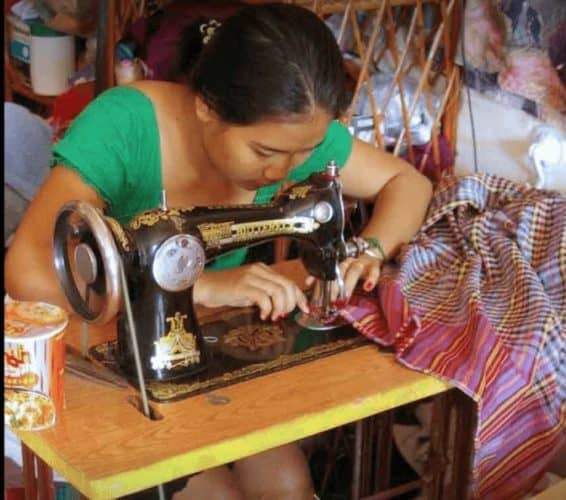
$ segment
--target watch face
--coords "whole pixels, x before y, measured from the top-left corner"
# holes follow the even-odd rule
[[[192,286],[200,275],[204,268],[205,262],[205,256],[203,248],[199,239],[191,235],[185,234],[179,234],[169,238],[163,242],[157,251],[153,263],[153,275],[156,282],[161,288],[167,291],[177,292],[185,290]]]

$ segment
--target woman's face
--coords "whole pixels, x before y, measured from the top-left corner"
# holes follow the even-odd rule
[[[254,124],[245,126],[228,125],[217,118],[213,118],[204,124],[203,133],[204,146],[211,162],[217,170],[241,187],[248,190],[254,190],[286,178],[289,171],[304,162],[316,146],[322,142],[332,118],[327,112],[317,108],[313,113],[292,116],[287,119],[264,120]]]

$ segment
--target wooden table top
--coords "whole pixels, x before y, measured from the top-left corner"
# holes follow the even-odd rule
[[[114,498],[275,447],[448,390],[451,386],[441,381],[405,368],[394,360],[393,355],[380,352],[376,346],[368,345],[219,389],[214,393],[229,398],[228,404],[217,405],[206,393],[168,404],[149,403],[163,416],[160,420],[149,420],[128,401],[138,393],[134,388],[121,389],[99,384],[65,373],[65,393],[66,405],[53,428],[38,432],[17,432],[20,439],[40,457],[88,498]],[[99,327],[90,326],[91,345],[115,336],[114,324]],[[290,261],[278,267],[284,273],[298,279],[305,275],[300,262]],[[70,344],[79,347],[80,322],[74,320],[65,336]]]

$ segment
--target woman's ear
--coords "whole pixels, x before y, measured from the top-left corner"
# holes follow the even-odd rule
[[[203,100],[201,96],[197,94],[195,97],[195,111],[197,116],[200,121],[204,123],[208,123],[212,121],[218,121],[218,116],[214,110]]]

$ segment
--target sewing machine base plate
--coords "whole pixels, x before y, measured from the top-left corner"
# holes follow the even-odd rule
[[[292,317],[276,322],[265,322],[260,320],[255,308],[247,308],[224,312],[216,319],[201,324],[201,330],[208,353],[208,366],[203,372],[185,378],[168,381],[146,380],[148,398],[159,403],[170,402],[221,388],[232,384],[310,361],[346,350],[365,345],[370,342],[360,335],[348,324],[330,329],[316,331],[302,327]],[[110,341],[90,348],[90,356],[97,362],[128,379],[133,386],[138,387],[137,380],[126,376],[120,371],[116,358],[116,342]]]
[[[315,331],[325,331],[343,327],[349,324],[348,322],[340,316],[336,315],[332,320],[326,321],[320,321],[315,317],[303,313],[299,313],[294,317],[297,324],[304,328]]]

